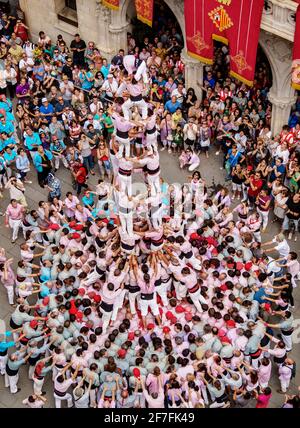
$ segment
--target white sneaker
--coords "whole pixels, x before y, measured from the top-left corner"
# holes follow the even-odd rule
[[[297,240],[297,236],[295,236],[294,241],[295,243]]]
[[[288,240],[291,240],[292,238],[292,232],[290,232],[288,236]]]
[[[232,201],[235,200],[235,196],[232,196],[231,199]]]
[[[168,153],[171,154],[172,152],[172,150],[170,149],[168,149]]]
[[[162,147],[164,148],[161,148],[160,152],[161,150],[161,152],[165,150],[165,147]]]
[[[220,152],[218,151],[214,154],[217,156],[218,156]]]

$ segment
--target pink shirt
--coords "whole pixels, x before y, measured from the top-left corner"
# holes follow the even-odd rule
[[[23,218],[23,214],[24,210],[23,206],[19,204],[14,208],[12,205],[13,204],[9,204],[6,211],[6,215],[12,220],[19,220]]]

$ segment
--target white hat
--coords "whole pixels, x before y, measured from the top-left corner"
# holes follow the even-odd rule
[[[48,102],[47,98],[43,98],[42,101],[42,103]]]
[[[113,74],[108,74],[107,78],[113,78],[114,77]]]

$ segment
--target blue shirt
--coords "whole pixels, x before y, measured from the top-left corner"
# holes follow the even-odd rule
[[[26,148],[31,152],[34,147],[34,145],[38,146],[42,144],[40,137],[38,133],[33,133],[32,137],[27,135],[25,138],[25,144]]]
[[[33,160],[34,165],[38,173],[43,171],[43,167],[42,165],[44,162],[41,155],[39,153],[35,153]],[[53,156],[51,152],[47,150],[44,150],[44,151],[50,161],[53,157]]]
[[[259,304],[261,304],[265,302],[265,299],[264,299],[266,296],[266,290],[262,287],[257,291],[255,293],[253,299],[254,300],[258,301]]]
[[[167,112],[173,113],[171,114],[175,113],[178,108],[181,108],[181,103],[178,101],[177,100],[174,104],[170,99],[165,105],[165,109],[169,111]]]
[[[83,204],[86,206],[88,206],[88,205],[92,207],[94,204],[94,195],[92,194],[90,194],[89,198],[86,196],[85,195],[82,199]]]
[[[91,71],[87,71],[85,75],[81,72],[79,76],[80,79],[82,83],[82,89],[89,90],[91,90],[94,84],[94,80],[90,81],[89,82],[88,77],[89,79],[93,77],[93,73]]]
[[[63,141],[57,140],[59,141],[53,142],[50,144],[50,148],[51,152],[55,152],[62,153],[66,148],[66,146]]]
[[[15,150],[11,150],[11,153],[9,153],[5,152],[3,156],[5,160],[8,165],[12,162],[14,161],[17,156],[17,152]]]
[[[231,166],[233,167],[237,165],[242,155],[240,152],[238,152],[234,155],[232,152],[232,150],[231,148],[228,152],[229,156],[228,161],[229,161]]]
[[[106,79],[109,73],[110,67],[110,65],[107,65],[105,68],[104,64],[101,68],[101,70],[100,70],[104,77],[104,79]]]
[[[0,133],[3,133],[4,132],[8,134],[8,135],[14,133],[14,127],[12,123],[7,121],[3,125],[1,121],[0,124]]]
[[[40,108],[40,113],[44,114],[46,115],[45,118],[48,122],[48,124],[51,120],[52,116],[50,115],[46,116],[48,115],[46,114],[52,114],[54,113],[54,109],[53,105],[49,103],[47,107],[44,105],[43,104]]]

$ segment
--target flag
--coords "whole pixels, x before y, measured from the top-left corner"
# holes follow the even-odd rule
[[[299,2],[298,8],[296,14],[296,27],[294,41],[293,53],[292,74],[292,87],[297,90],[300,90],[300,0],[296,0],[298,4]]]
[[[119,0],[102,0],[103,5],[114,10],[118,10],[119,8]]]
[[[186,37],[187,41],[187,48],[190,55],[209,65],[213,63],[213,39],[224,43],[229,46],[231,75],[247,84],[248,86],[252,86],[254,78],[257,52],[260,31],[260,27],[264,4],[264,0],[185,0]]]
[[[207,6],[209,2],[205,0],[185,0],[184,7],[184,11],[186,27],[186,36],[187,50],[190,56],[195,58],[207,64],[213,64],[213,42],[212,37],[213,27],[208,15],[209,11]]]
[[[242,81],[249,86],[253,86],[257,56],[257,50],[259,41],[261,21],[264,5],[264,0],[233,0],[230,6],[232,10],[231,14],[234,24],[228,31],[230,51],[230,74],[234,77]]]
[[[154,0],[135,0],[136,10],[137,14],[137,18],[144,23],[152,27],[153,18],[154,4]]]

